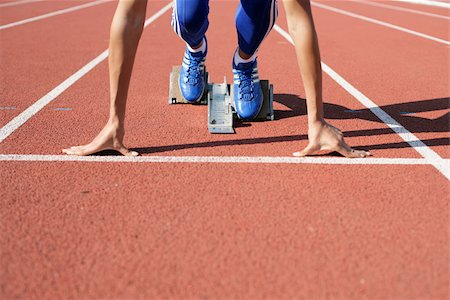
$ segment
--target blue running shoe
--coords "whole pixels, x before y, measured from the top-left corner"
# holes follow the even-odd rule
[[[197,102],[201,99],[205,89],[205,62],[207,50],[204,52],[191,52],[186,48],[182,65],[180,73],[179,82],[180,90],[183,96],[188,102],[193,103]],[[206,37],[204,40],[206,44]]]
[[[256,60],[248,63],[240,63],[236,65],[233,58],[234,89],[234,97],[235,109],[238,117],[245,120],[249,120],[253,119],[258,115],[263,103],[263,95],[259,78]]]

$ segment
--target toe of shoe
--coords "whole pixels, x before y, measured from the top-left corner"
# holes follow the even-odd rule
[[[185,100],[192,103],[198,102],[201,98],[203,94],[204,86],[204,84],[190,85],[180,79],[180,82],[179,82],[181,93]]]
[[[238,115],[241,119],[249,120],[253,119],[258,115],[260,108],[260,104],[255,100],[251,101],[240,101],[236,102],[236,111]]]
[[[182,90],[183,97],[187,100],[186,101],[193,103],[199,101],[203,93],[203,89],[201,87],[197,87],[193,88],[194,87],[189,87]]]

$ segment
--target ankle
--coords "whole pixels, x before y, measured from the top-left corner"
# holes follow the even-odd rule
[[[253,62],[257,57],[257,53],[255,53],[252,55],[245,54],[240,48],[238,48],[235,53],[234,58],[234,62],[237,67],[239,64],[240,63],[246,63]]]
[[[186,43],[187,48],[189,52],[194,53],[202,52],[204,54],[206,51],[206,40],[204,37],[201,42],[196,46],[192,47],[188,44]]]

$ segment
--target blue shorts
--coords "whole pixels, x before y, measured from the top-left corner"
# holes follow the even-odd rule
[[[241,0],[235,18],[238,37],[239,48],[246,54],[253,55],[258,49],[261,43],[271,30],[275,23],[278,13],[277,0]],[[208,27],[209,0],[175,0],[172,18],[172,26],[177,34],[187,43],[192,47],[199,45],[204,37]]]

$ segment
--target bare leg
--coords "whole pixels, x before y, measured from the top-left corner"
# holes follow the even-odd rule
[[[76,146],[63,150],[64,153],[72,155],[87,155],[104,150],[115,150],[127,156],[135,156],[139,154],[135,151],[131,151],[123,145],[125,112],[129,85],[138,44],[142,33],[145,19],[147,0],[120,0],[113,19],[111,27],[109,49],[110,53],[109,58],[110,100],[110,110],[108,122],[100,132],[88,145]]]
[[[337,151],[342,155],[346,157],[365,157],[371,155],[368,151],[357,151],[348,146],[344,140],[342,132],[335,127],[327,123],[324,119],[322,92],[322,74],[320,54],[317,35],[315,29],[309,0],[284,0],[284,4],[287,16],[289,31],[295,45],[297,58],[305,88],[308,118],[308,133],[309,143],[307,147],[301,151],[293,153],[294,156],[304,156],[309,155],[321,150]]]

